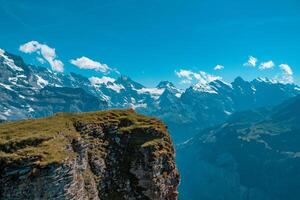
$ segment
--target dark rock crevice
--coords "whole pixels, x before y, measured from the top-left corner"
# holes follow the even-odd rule
[[[121,200],[125,199],[136,200],[177,200],[177,187],[179,183],[179,177],[175,162],[175,155],[173,145],[165,126],[158,119],[148,118],[137,114],[132,111],[119,111],[115,110],[96,113],[78,114],[58,114],[53,117],[35,120],[28,120],[19,125],[18,122],[3,124],[0,130],[1,145],[9,145],[12,141],[18,144],[28,144],[19,148],[12,148],[8,151],[0,150],[0,185],[0,199],[10,200],[14,199],[47,199],[84,200],[88,199],[99,200]],[[18,137],[5,141],[9,134],[17,135]]]

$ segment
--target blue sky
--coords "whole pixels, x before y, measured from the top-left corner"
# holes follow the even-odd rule
[[[197,73],[201,71],[223,77],[224,80],[230,81],[239,75],[248,80],[258,76],[276,77],[281,76],[283,72],[278,65],[287,64],[292,69],[294,81],[298,84],[300,80],[300,2],[296,0],[226,0],[188,0],[155,0],[151,1],[137,0],[118,0],[114,1],[90,0],[81,1],[75,0],[52,0],[47,1],[33,0],[29,1],[17,0],[0,0],[0,47],[13,53],[21,54],[30,63],[36,63],[36,57],[32,54],[25,54],[19,51],[19,46],[30,41],[37,41],[41,44],[45,44],[56,50],[57,59],[63,62],[65,72],[73,71],[88,77],[104,75],[101,71],[80,69],[68,61],[84,56],[112,68],[116,68],[122,73],[147,86],[154,86],[161,80],[169,80],[174,82],[179,86],[184,87],[189,84],[180,84],[181,79],[174,73],[184,69]],[[244,66],[250,55],[258,59],[256,66]],[[274,66],[264,70],[259,69],[260,63],[273,61]],[[217,65],[222,65],[225,69],[219,70],[212,69]],[[108,75],[115,76],[114,72]]]

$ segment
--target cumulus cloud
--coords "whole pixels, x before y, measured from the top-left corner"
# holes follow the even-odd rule
[[[25,53],[31,54],[32,53],[37,53],[44,59],[49,63],[53,70],[60,72],[63,72],[64,70],[64,65],[61,61],[57,59],[57,56],[54,48],[52,48],[44,44],[42,44],[36,41],[31,41],[29,42],[24,44],[19,47],[19,50]]]
[[[223,79],[219,76],[217,76],[210,74],[209,74],[203,71],[200,71],[199,73],[199,77],[196,79],[201,83],[206,84],[216,80],[220,80]]]
[[[224,66],[222,65],[216,65],[214,68],[214,70],[220,70],[224,69]]]
[[[84,56],[83,56],[80,58],[70,60],[71,63],[76,66],[80,68],[81,69],[89,69],[104,72],[104,73],[109,71],[110,69],[106,64],[102,64],[99,62],[92,60],[91,59]]]
[[[274,67],[275,65],[273,61],[267,61],[269,62],[264,62],[260,64],[259,69],[263,70],[268,69],[270,69]]]
[[[183,84],[189,84],[193,82],[191,81],[196,81],[201,84],[206,84],[213,81],[222,79],[221,77],[209,74],[203,71],[197,72],[199,73],[188,70],[182,69],[178,71],[175,71],[176,74],[179,78],[184,79],[180,82]]]
[[[279,66],[282,71],[282,75],[280,79],[281,82],[286,83],[293,83],[294,81],[293,75],[293,71],[291,67],[287,64],[280,64]]]
[[[291,67],[287,64],[282,64],[278,66],[283,70],[283,72],[288,75],[293,75],[293,72]]]
[[[255,67],[257,63],[258,60],[256,60],[258,59],[252,56],[249,56],[248,61],[242,65],[246,66]]]
[[[197,74],[189,70],[185,70],[181,69],[182,70],[177,71],[179,72],[175,71],[175,72],[178,77],[184,79],[180,82],[183,83],[191,83],[191,82],[195,77],[196,75]]]

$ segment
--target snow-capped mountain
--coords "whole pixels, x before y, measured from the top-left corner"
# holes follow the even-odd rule
[[[154,88],[148,88],[132,80],[128,77],[124,76],[119,77],[118,79],[114,79],[110,77],[104,77],[100,78],[93,77],[89,79],[92,85],[98,92],[102,94],[104,98],[108,103],[110,107],[116,107],[120,108],[127,107],[135,108],[151,106],[154,102],[162,93],[164,89]]]
[[[300,140],[299,129],[300,131],[300,96],[298,95],[273,108],[263,108],[250,111],[238,112],[230,116],[227,121],[219,125],[207,129],[185,143],[177,146],[177,159],[178,165],[181,169],[182,181],[180,194],[185,198],[190,200],[207,199],[253,200],[281,200],[285,199],[296,200],[300,198],[299,184],[300,150],[299,144]]]
[[[191,137],[203,129],[223,122],[234,112],[257,108],[265,106],[274,106],[289,98],[293,97],[300,93],[298,86],[291,84],[284,84],[277,82],[270,81],[266,79],[256,79],[252,81],[244,81],[241,77],[237,77],[231,84],[218,80],[213,81],[206,84],[197,84],[185,90],[180,97],[179,101],[177,101],[176,108],[178,109],[174,109],[174,105],[167,111],[161,114],[155,114],[168,122],[171,132],[177,133],[175,140],[177,142],[181,142]],[[180,132],[185,134],[179,134]]]
[[[210,82],[205,82],[198,83],[185,90],[181,90],[177,88],[169,81],[163,81],[153,88],[146,87],[141,84],[136,82],[125,76],[121,76],[115,79],[107,76],[87,78],[78,74],[72,73],[66,74],[54,72],[47,68],[25,64],[21,57],[13,55],[0,49],[0,119],[5,120],[21,119],[34,117],[47,116],[57,112],[75,112],[88,111],[111,108],[132,108],[144,114],[155,116],[165,121],[169,127],[175,142],[182,142],[195,134],[204,128],[223,122],[234,112],[265,106],[270,106],[278,104],[284,100],[299,94],[300,90],[298,86],[291,84],[284,84],[266,79],[256,79],[252,81],[246,81],[239,77],[234,80],[231,84],[218,79]]]
[[[92,89],[87,91],[88,86],[81,82],[79,78],[75,78],[71,74],[66,76],[52,72],[52,71],[45,68],[28,65],[23,62],[22,58],[8,53],[1,50],[0,55],[0,119],[5,120],[10,120],[46,116],[50,115],[57,112],[71,112],[89,111],[103,109],[106,107],[106,103],[92,94],[96,94]]]

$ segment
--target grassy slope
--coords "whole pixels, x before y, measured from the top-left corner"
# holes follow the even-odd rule
[[[76,114],[64,113],[60,113],[48,118],[34,119],[27,120],[16,122],[11,122],[0,125],[0,163],[9,164],[20,164],[28,161],[39,166],[44,166],[50,163],[58,163],[73,156],[66,149],[73,139],[77,139],[81,137],[80,133],[75,130],[74,123],[91,124],[100,124],[104,126],[110,125],[118,127],[116,134],[132,134],[132,142],[140,148],[156,144],[160,142],[164,143],[165,138],[170,139],[165,126],[158,120],[140,115],[131,110],[113,110],[109,111],[105,111],[85,113]],[[146,134],[149,129],[155,130],[163,135],[160,136],[154,136],[150,134]],[[168,153],[172,154],[173,149],[169,147],[164,149],[164,153]]]

